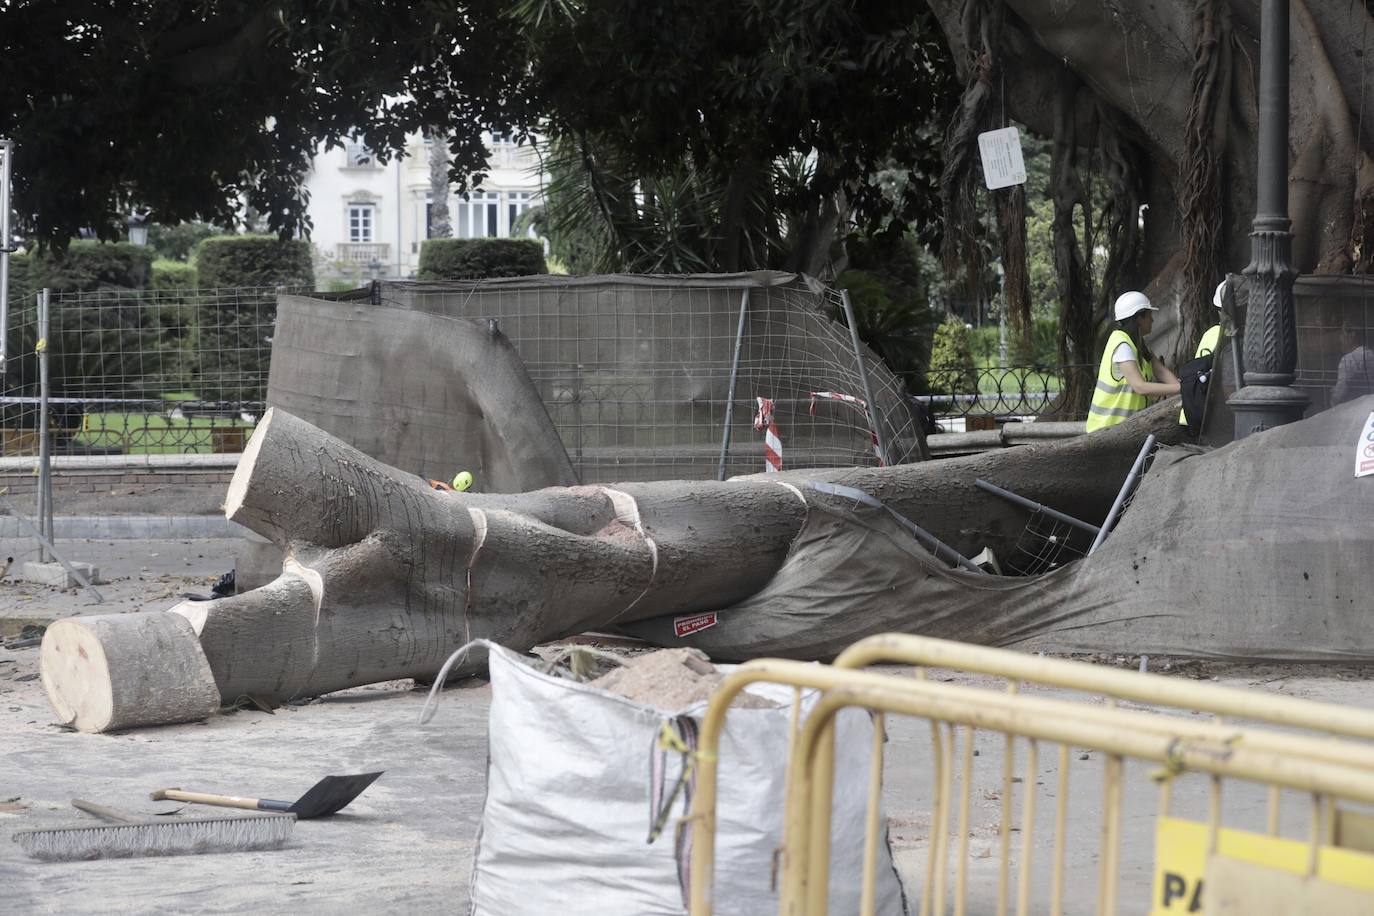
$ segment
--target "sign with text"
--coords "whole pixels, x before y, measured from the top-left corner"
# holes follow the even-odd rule
[[[1365,422],[1359,439],[1356,444],[1355,467],[1355,476],[1360,477],[1374,474],[1374,412],[1371,412]]]
[[[1017,127],[1009,127],[981,133],[978,139],[986,186],[990,190],[1026,183],[1027,177]]]
[[[1205,824],[1167,817],[1159,819],[1156,832],[1156,862],[1152,889],[1151,916],[1204,912],[1205,877],[1208,861],[1208,828]],[[1306,842],[1222,827],[1218,834],[1217,855],[1291,874],[1301,875],[1307,873],[1309,848]],[[1374,892],[1374,856],[1362,852],[1323,845],[1318,851],[1317,876],[1330,882],[1359,890]],[[1374,907],[1373,892],[1369,903]]]
[[[716,612],[708,612],[699,614],[674,618],[673,622],[675,635],[680,638],[707,629],[716,625],[718,621]]]

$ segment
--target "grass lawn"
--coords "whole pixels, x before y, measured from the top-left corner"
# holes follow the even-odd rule
[[[210,417],[193,417],[177,419],[161,414],[109,412],[85,414],[81,430],[73,437],[78,444],[106,448],[119,447],[127,454],[209,454],[215,452],[239,452],[254,426],[238,418]]]

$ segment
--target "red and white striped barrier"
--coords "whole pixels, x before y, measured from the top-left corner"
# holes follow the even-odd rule
[[[884,458],[880,449],[877,435],[867,403],[864,399],[838,392],[821,391],[808,393],[811,399],[809,410],[811,415],[815,416],[817,399],[833,400],[854,405],[863,411],[866,423],[869,429],[874,452],[879,461],[879,466],[885,466]]]
[[[754,429],[765,432],[764,440],[765,444],[764,452],[766,472],[775,473],[782,469],[782,448],[777,425],[773,414],[774,408],[772,399],[757,396],[758,412],[754,421]]]

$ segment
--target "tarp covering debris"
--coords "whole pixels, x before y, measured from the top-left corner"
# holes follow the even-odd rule
[[[1117,528],[1095,554],[1037,578],[1003,578],[953,570],[918,545],[885,511],[807,490],[808,517],[782,568],[764,590],[719,612],[713,625],[678,637],[672,616],[630,624],[621,629],[664,646],[697,646],[719,660],[771,655],[811,659],[832,657],[849,644],[873,633],[900,631],[986,644],[1048,650],[1321,661],[1374,661],[1374,478],[1355,479],[1350,455],[1374,400],[1368,396],[1291,425],[1268,430],[1210,452],[1188,447],[1162,449]]]

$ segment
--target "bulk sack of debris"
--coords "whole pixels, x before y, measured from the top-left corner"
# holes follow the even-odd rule
[[[674,793],[684,759],[673,746],[694,740],[710,694],[723,675],[695,650],[667,650],[624,660],[623,668],[603,655],[579,653],[544,663],[489,644],[492,690],[486,799],[474,858],[471,916],[578,916],[681,916],[687,912],[690,831],[675,829],[687,812],[686,792]],[[748,916],[777,911],[778,899],[773,883],[775,853],[781,845],[792,694],[791,687],[752,684],[729,711],[720,744],[714,912]],[[873,721],[864,710],[845,710],[837,717],[837,752],[829,912],[858,913]],[[876,913],[897,916],[907,911],[887,842],[880,844]],[[803,692],[803,713],[816,701],[816,692]],[[665,723],[671,736],[664,750]]]

